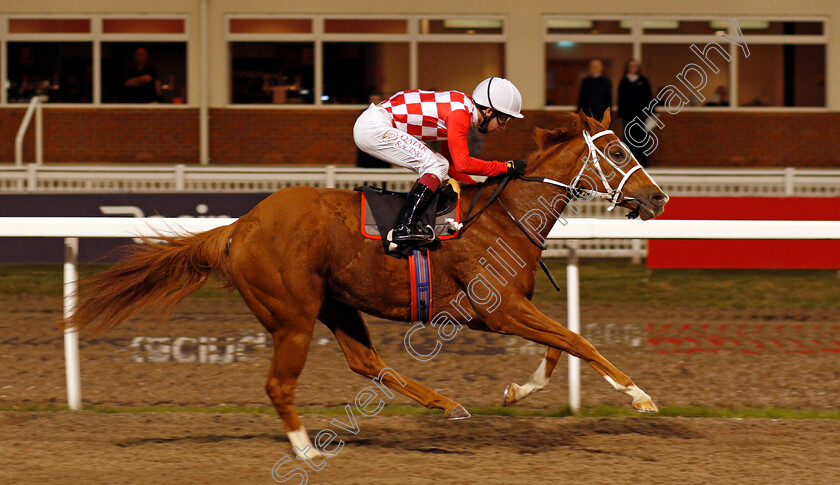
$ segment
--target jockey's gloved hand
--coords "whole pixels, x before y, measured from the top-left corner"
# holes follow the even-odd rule
[[[514,160],[510,160],[506,162],[507,170],[507,175],[514,177],[523,177],[528,163],[525,160],[517,159]]]

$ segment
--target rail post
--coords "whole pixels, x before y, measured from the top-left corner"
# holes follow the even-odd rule
[[[325,188],[336,188],[336,165],[327,165],[325,168]]]
[[[567,328],[576,333],[580,334],[579,283],[578,256],[576,251],[577,241],[571,241],[568,246],[567,267]],[[569,355],[568,359],[569,389],[569,406],[573,414],[580,410],[580,359]]]
[[[27,164],[26,171],[26,190],[29,192],[33,192],[37,190],[38,184],[38,169],[36,164],[29,163],[31,164]]]
[[[35,104],[35,141],[36,165],[43,165],[43,123],[42,104],[40,101]]]
[[[186,186],[185,181],[185,164],[176,164],[174,168],[175,176],[175,189],[178,191],[184,191]]]
[[[78,331],[74,329],[64,329],[64,338],[67,394],[68,398],[68,407],[72,410],[81,410],[81,390],[79,356]],[[75,313],[77,302],[78,280],[77,264],[78,260],[78,238],[64,238],[64,244],[65,258],[63,276],[64,274],[64,319],[71,317]]]
[[[785,192],[784,192],[786,196],[791,196],[795,195],[795,167],[786,167],[784,170],[784,176]]]

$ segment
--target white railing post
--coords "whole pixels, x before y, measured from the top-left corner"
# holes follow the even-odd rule
[[[26,168],[26,190],[30,192],[36,191],[38,187],[38,168],[36,164],[29,163]]]
[[[68,407],[72,410],[81,410],[81,390],[79,356],[78,330],[65,329],[64,338],[67,393],[68,399]],[[77,269],[78,253],[78,238],[65,238],[64,243],[65,258],[64,269],[64,319],[70,318],[76,310],[78,285],[78,273]]]
[[[642,240],[638,239],[632,239],[631,242],[631,262],[634,264],[640,264],[644,255],[642,248]]]
[[[43,165],[43,126],[42,103],[38,102],[37,101],[35,111],[35,161],[37,165]]]
[[[567,267],[567,328],[576,333],[580,334],[579,281],[578,258],[576,250],[576,241],[571,241],[568,246]],[[569,355],[568,359],[569,391],[569,406],[573,414],[580,410],[580,359]]]
[[[336,188],[336,165],[327,165],[325,168],[325,188]]]
[[[786,167],[784,173],[784,181],[785,189],[784,193],[788,196],[792,196],[795,195],[795,167]]]
[[[23,162],[23,143],[25,135],[34,113],[39,104],[43,101],[41,96],[34,96],[31,100],[24,115],[24,117],[15,138],[15,164],[18,166],[22,166]],[[41,141],[41,136],[36,131],[36,161],[37,163],[38,152],[43,149],[38,147]],[[40,121],[36,120],[36,125],[39,125]]]
[[[185,181],[185,164],[176,164],[174,168],[175,172],[175,189],[178,191],[184,191],[186,186]]]

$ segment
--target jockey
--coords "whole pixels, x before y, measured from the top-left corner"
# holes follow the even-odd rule
[[[517,88],[507,78],[491,77],[481,82],[470,97],[458,91],[428,91],[414,90],[399,92],[377,105],[372,105],[360,115],[354,126],[354,139],[359,148],[370,155],[420,174],[398,216],[397,223],[387,239],[392,242],[430,243],[435,239],[434,229],[419,222],[439,187],[450,177],[461,182],[476,182],[468,175],[496,176],[506,174],[521,176],[526,168],[523,160],[503,162],[481,160],[470,156],[467,142],[468,130],[473,125],[482,134],[504,129],[509,118],[523,118],[521,112],[522,98]],[[440,154],[431,150],[424,141],[444,140]]]

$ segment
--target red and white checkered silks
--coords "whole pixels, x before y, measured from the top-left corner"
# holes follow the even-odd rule
[[[394,127],[424,141],[447,140],[446,119],[452,111],[461,110],[466,111],[471,119],[475,110],[475,106],[470,98],[463,93],[456,91],[433,91],[412,90],[399,92],[381,104],[392,116]]]

